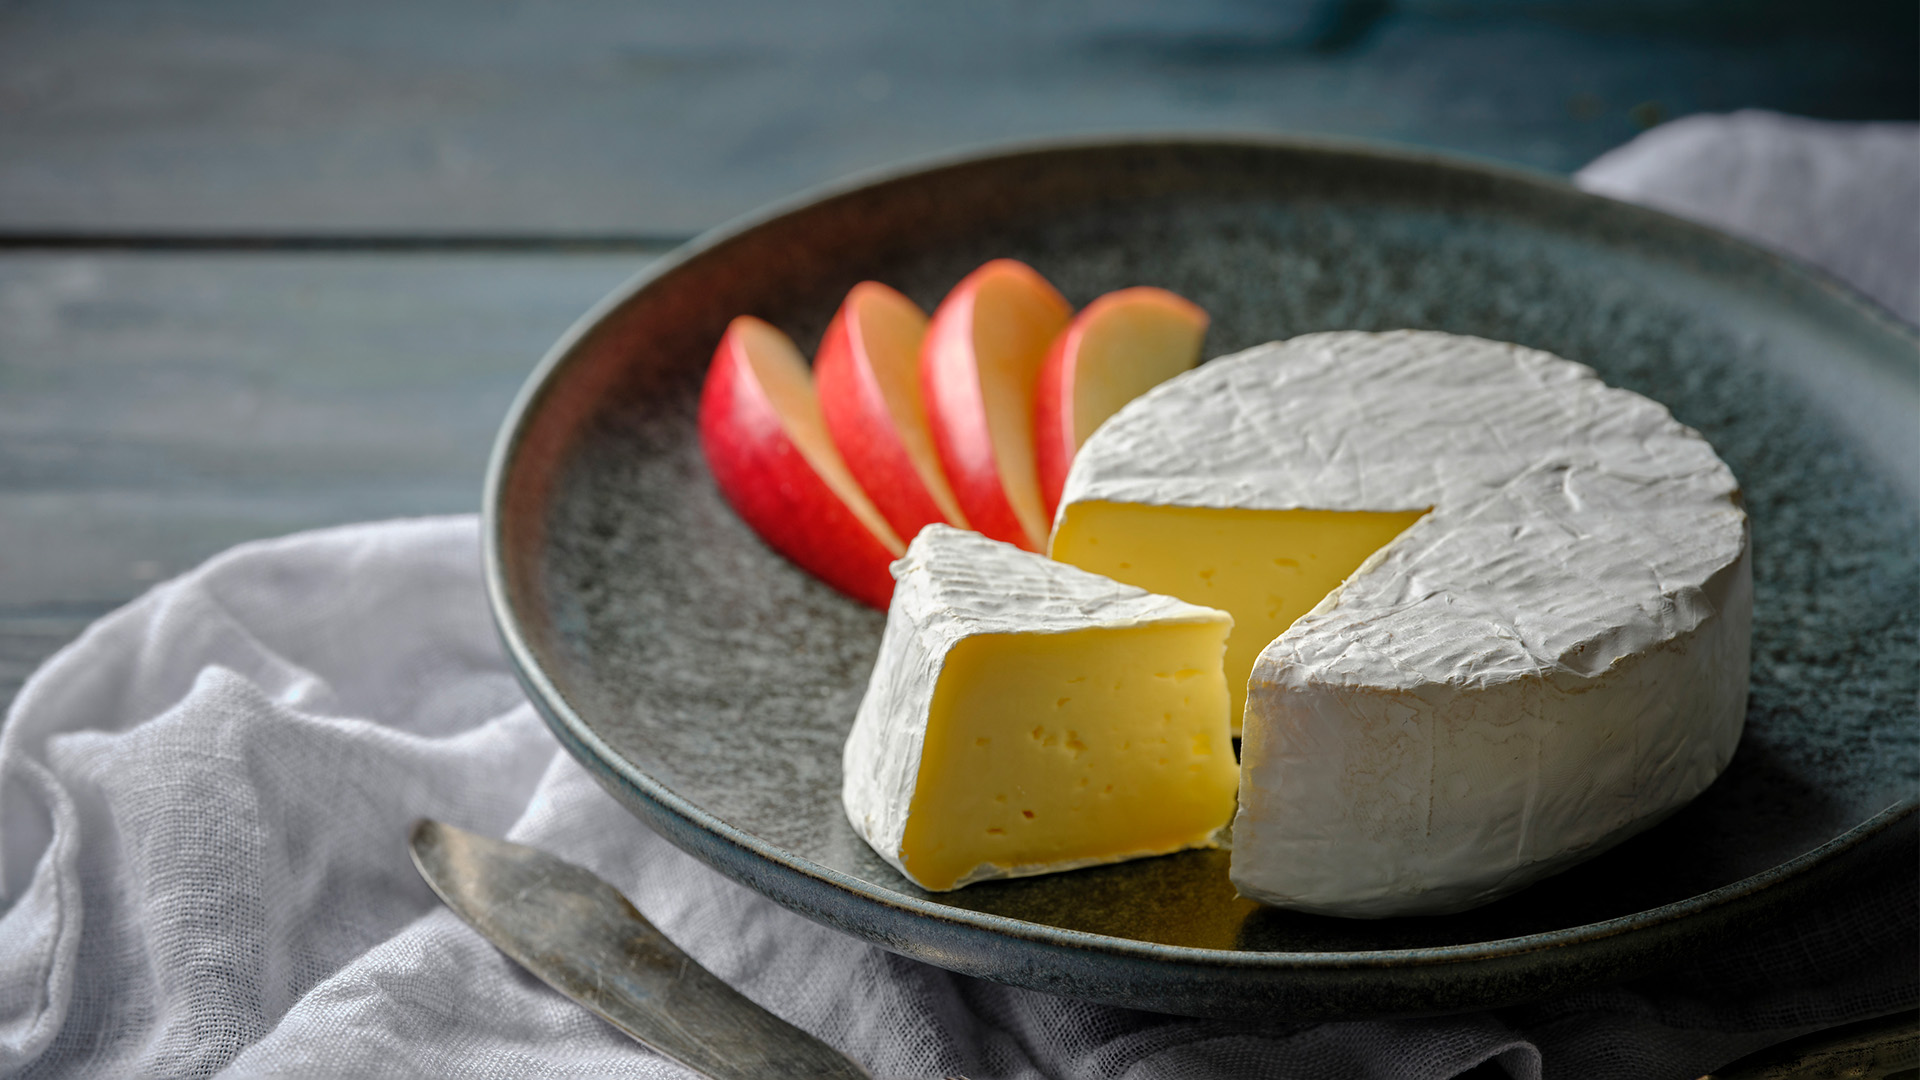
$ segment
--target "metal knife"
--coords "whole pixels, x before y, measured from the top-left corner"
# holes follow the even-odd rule
[[[760,1080],[807,1077],[829,1080],[871,1080],[868,1072],[823,1042],[771,1014],[701,967],[641,915],[618,891],[589,871],[533,848],[489,838],[423,818],[410,830],[409,847],[417,870],[446,904],[499,949],[555,989],[584,1006],[642,1044],[713,1080]]]

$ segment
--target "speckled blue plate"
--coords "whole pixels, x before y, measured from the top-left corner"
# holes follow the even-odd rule
[[[880,176],[808,196],[708,234],[657,263],[586,316],[544,359],[507,418],[488,479],[486,562],[493,609],[514,665],[560,741],[648,826],[737,880],[812,918],[895,951],[957,971],[1087,999],[1181,1014],[1296,1018],[1436,1012],[1509,1003],[1632,976],[1826,905],[1875,894],[1914,908],[1917,629],[1920,625],[1920,352],[1912,331],[1827,279],[1709,230],[1576,191],[1551,178],[1405,152],[1274,140],[1135,140],[1028,147]],[[883,621],[782,561],[733,516],[708,477],[696,445],[696,402],[706,362],[727,320],[743,312],[771,319],[811,350],[847,288],[866,277],[890,282],[930,309],[967,270],[996,255],[1029,261],[1078,305],[1113,287],[1154,283],[1195,299],[1211,312],[1210,356],[1317,329],[1426,327],[1521,342],[1593,365],[1610,381],[1656,398],[1709,437],[1744,483],[1753,520],[1757,593],[1752,700],[1744,741],[1725,776],[1689,808],[1613,852],[1501,902],[1460,916],[1357,922],[1262,909],[1233,895],[1223,852],[1193,853],[932,895],[912,886],[865,848],[838,806],[840,746],[862,692]]]

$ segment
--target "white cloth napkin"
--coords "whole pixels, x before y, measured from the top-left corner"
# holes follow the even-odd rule
[[[1128,1012],[986,983],[906,960],[809,922],[725,879],[645,830],[556,746],[510,677],[483,606],[475,520],[464,517],[382,523],[310,533],[236,548],[105,618],[30,679],[0,730],[0,1066],[4,1076],[685,1076],[521,971],[439,905],[413,871],[403,844],[409,823],[424,815],[546,848],[607,878],[696,959],[752,998],[887,1076],[1448,1078],[1491,1058],[1516,1077],[1688,1077],[1797,1032],[1908,1007],[1916,995],[1910,956],[1890,956],[1873,928],[1913,913],[1883,912],[1756,939],[1752,948],[1640,982],[1511,1010],[1435,1019],[1254,1027]]]
[[[1920,126],[1908,123],[1830,123],[1749,110],[1728,115],[1697,115],[1660,126],[1591,162],[1574,178],[1581,188],[1705,222],[1823,268],[1909,322],[1920,326]]]

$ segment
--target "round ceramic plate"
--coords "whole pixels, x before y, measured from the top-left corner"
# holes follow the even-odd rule
[[[487,572],[494,612],[521,679],[563,744],[645,823],[728,875],[812,918],[900,953],[968,974],[1099,1001],[1190,1015],[1320,1017],[1434,1012],[1497,1005],[1633,975],[1821,906],[1914,887],[1917,534],[1920,355],[1913,332],[1829,280],[1706,229],[1581,193],[1551,178],[1402,152],[1286,141],[1221,139],[1051,144],[911,169],[818,193],[709,234],[658,262],[584,318],[541,363],[504,425],[487,488]],[[847,289],[864,278],[892,283],[930,310],[965,272],[999,255],[1030,262],[1077,304],[1124,285],[1164,285],[1210,311],[1209,356],[1314,330],[1424,327],[1520,342],[1592,365],[1610,382],[1656,398],[1709,438],[1742,480],[1753,522],[1757,600],[1751,704],[1744,740],[1726,774],[1698,800],[1651,831],[1584,865],[1491,906],[1448,917],[1352,921],[1266,909],[1234,895],[1224,852],[1197,852],[935,894],[916,889],[864,846],[840,811],[840,749],[866,682],[883,621],[772,554],[732,513],[709,478],[697,446],[696,407],[705,366],[728,319],[747,312],[773,321],[810,351]]]

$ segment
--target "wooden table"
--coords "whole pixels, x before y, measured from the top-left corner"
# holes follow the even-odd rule
[[[454,2],[261,4],[239,0],[72,0],[0,6],[0,704],[11,701],[28,672],[98,615],[236,542],[345,521],[476,510],[488,444],[512,394],[543,349],[589,304],[684,237],[772,199],[861,168],[1008,138],[1127,130],[1303,132],[1394,139],[1566,172],[1667,116],[1754,106],[1838,118],[1914,118],[1920,98],[1912,13],[1897,5],[1593,5],[1564,0],[1308,0],[1289,5],[1203,0],[1157,6],[790,4],[759,0],[645,7],[603,0],[552,7]]]
[[[594,300],[682,238],[772,199],[861,168],[1007,138],[1138,129],[1292,131],[1405,140],[1564,172],[1667,115],[1751,106],[1846,117],[1913,117],[1918,65],[1897,11],[1744,14],[1734,28],[1714,3],[1663,4],[1658,20],[1612,15],[1566,0],[1306,0],[1290,5],[1201,0],[1136,9],[1107,4],[960,6],[723,2],[645,7],[607,1],[552,8],[450,1],[262,5],[241,0],[72,0],[0,6],[0,703],[9,702],[30,670],[102,613],[233,543],[336,522],[476,510],[489,439],[514,389],[547,344]]]

